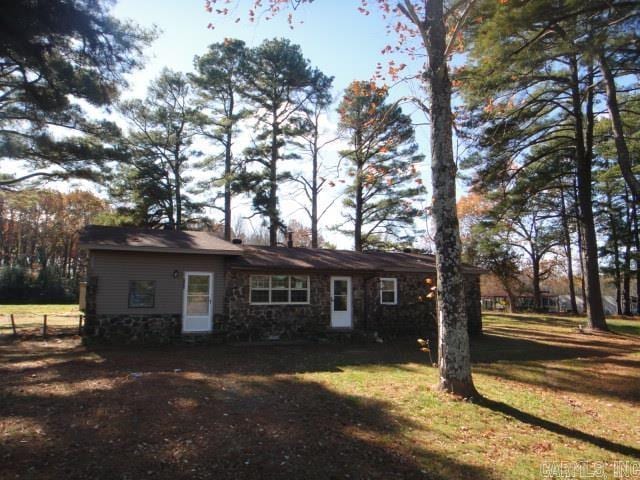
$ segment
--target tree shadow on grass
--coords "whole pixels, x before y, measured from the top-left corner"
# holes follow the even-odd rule
[[[583,317],[561,316],[534,314],[530,315],[526,314],[520,314],[498,313],[491,312],[486,314],[486,316],[495,318],[497,322],[504,321],[509,321],[509,323],[526,325],[527,324],[567,328],[577,328],[580,323],[585,323],[586,321]]]
[[[510,314],[504,313],[488,313],[487,316],[496,319],[491,321],[498,323],[506,320],[512,325],[519,325],[526,328],[527,325],[566,328],[572,330],[576,330],[579,325],[587,327],[587,320],[584,316],[562,315],[553,314],[545,315]],[[608,325],[610,329],[610,334],[619,334],[640,340],[640,321],[635,317],[621,317],[619,318],[608,318]],[[618,322],[619,320],[635,324],[622,324]]]
[[[496,330],[495,333],[485,334],[481,337],[472,341],[472,362],[477,363],[491,363],[501,361],[546,361],[590,357],[604,357],[614,355],[624,355],[633,353],[638,350],[638,344],[622,344],[618,342],[609,342],[585,337],[584,341],[574,340],[568,337],[551,334],[541,334],[537,333],[526,338],[513,336],[509,336],[507,332]]]
[[[175,370],[200,372],[204,374],[219,376],[235,375],[262,376],[317,372],[339,372],[348,366],[374,370],[380,368],[414,369],[415,365],[428,364],[428,357],[419,351],[414,339],[381,345],[354,345],[250,346],[236,347],[227,345],[147,348],[96,347],[69,351],[44,351],[27,347],[20,343],[12,344],[3,349],[0,358],[0,372],[8,371],[3,364],[23,372],[26,378],[16,378],[16,382],[38,382],[40,375],[30,378],[31,374],[40,372],[36,361],[49,359],[73,370],[84,355],[93,355],[106,365],[110,374],[125,375],[133,372],[156,373],[171,373]],[[555,334],[535,331],[535,338],[488,334],[472,341],[472,358],[474,362],[474,371],[510,380],[562,390],[596,394],[636,400],[640,397],[640,384],[638,380],[635,359],[623,357],[637,350],[637,343],[619,343],[589,336],[559,337]],[[581,374],[580,369],[571,369],[571,364],[550,363],[572,359],[585,367],[604,362],[615,371],[595,382]],[[106,368],[97,363],[88,362],[84,367],[74,370],[76,378],[88,380]],[[46,379],[51,383],[67,381],[65,377]],[[437,359],[437,350],[433,348],[432,357]]]
[[[415,426],[410,420],[392,412],[393,405],[385,401],[341,394],[318,382],[306,381],[294,375],[279,373],[280,367],[258,374],[259,351],[227,358],[219,352],[195,348],[186,350],[128,351],[106,350],[98,363],[78,352],[78,358],[28,369],[7,370],[0,378],[0,423],[2,427],[0,477],[126,479],[151,478],[183,479],[200,478],[318,478],[362,478],[493,479],[490,472],[413,444],[402,432]],[[163,356],[168,357],[158,368],[149,368]],[[197,355],[186,358],[181,354],[195,351]],[[180,371],[167,370],[169,364]]]
[[[617,398],[629,401],[640,401],[640,378],[638,374],[640,362],[628,356],[639,351],[640,343],[623,341],[607,336],[576,335],[563,337],[552,332],[548,333],[537,330],[531,333],[530,338],[510,336],[499,331],[495,334],[486,334],[472,343],[472,357],[475,372],[509,380],[557,390],[595,395],[607,398]],[[604,369],[608,371],[606,375],[598,375]]]
[[[630,446],[617,443],[605,438],[590,434],[544,419],[523,411],[499,401],[495,401],[487,398],[480,398],[478,405],[532,426],[543,428],[549,432],[590,444],[616,454],[626,455],[635,458],[640,459],[640,449]]]
[[[637,321],[637,325],[622,325],[620,324],[610,325],[611,330],[618,334],[631,337],[640,338],[640,321]]]

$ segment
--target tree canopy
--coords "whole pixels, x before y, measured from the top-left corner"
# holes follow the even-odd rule
[[[69,177],[96,178],[110,159],[122,159],[117,127],[113,123],[89,117],[80,101],[95,107],[107,107],[117,99],[121,89],[127,85],[123,75],[141,66],[143,49],[154,36],[154,31],[144,30],[130,22],[123,22],[110,15],[107,1],[93,0],[32,2],[28,0],[3,2],[0,8],[0,82],[0,156],[26,161],[32,171],[18,178],[8,177],[0,178],[0,186],[10,186],[30,178],[65,178]]]

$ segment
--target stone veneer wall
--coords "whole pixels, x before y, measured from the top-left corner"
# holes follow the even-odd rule
[[[123,314],[119,315],[105,314],[87,316],[84,333],[85,341],[116,344],[169,344],[179,339],[181,335],[181,314]]]
[[[230,271],[226,273],[225,318],[219,326],[233,339],[247,339],[252,340],[276,337],[283,339],[315,335],[329,327],[330,311],[330,281],[329,276],[320,274],[310,274],[310,303],[303,305],[251,305],[250,300],[250,280],[251,272],[241,271]]]
[[[387,273],[367,279],[367,330],[377,331],[382,337],[390,337],[406,335],[414,335],[424,337],[432,337],[437,335],[437,327],[435,319],[435,300],[425,298],[429,291],[429,286],[424,282],[427,277],[434,279],[436,275],[429,275],[421,273],[404,273]],[[380,304],[379,280],[381,278],[397,278],[398,301],[396,305]]]
[[[225,318],[223,328],[232,338],[255,339],[274,337],[283,338],[292,338],[318,335],[330,330],[331,307],[330,290],[330,273],[310,274],[310,305],[252,305],[249,300],[250,296],[250,275],[255,274],[264,274],[264,272],[230,271],[226,275]],[[385,337],[412,334],[427,336],[436,332],[434,301],[418,302],[418,296],[425,296],[428,291],[423,282],[427,275],[414,273],[385,273],[384,276],[398,279],[399,301],[397,305],[381,305],[379,298],[379,275],[350,275],[352,279],[352,316],[354,329],[359,330],[375,331]],[[295,272],[282,272],[282,274],[295,274]]]
[[[318,336],[330,330],[331,305],[330,292],[330,273],[310,274],[310,303],[306,305],[251,305],[249,301],[249,283],[251,272],[241,271],[230,271],[226,273],[225,315],[215,315],[213,322],[215,332],[224,334],[232,340],[258,340],[272,337],[283,339]],[[430,288],[423,282],[428,275],[435,280],[435,275],[412,273],[389,273],[381,275],[352,275],[353,328],[357,330],[377,331],[384,338],[406,335],[433,337],[437,334],[435,315],[435,300],[419,301],[418,297],[426,295]],[[181,335],[181,314],[128,314],[114,315],[96,314],[96,304],[97,278],[88,279],[86,315],[84,334],[86,340],[122,344],[165,344],[178,340]],[[478,335],[482,329],[480,305],[479,276],[465,276],[465,293],[470,335]],[[398,305],[381,305],[379,298],[379,280],[380,276],[398,278]]]

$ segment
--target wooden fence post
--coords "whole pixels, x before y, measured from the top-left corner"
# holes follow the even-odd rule
[[[47,314],[44,314],[43,327],[43,338],[47,338]]]
[[[17,336],[17,332],[14,318],[14,314],[10,314],[10,318],[13,332],[14,337],[15,336]]]
[[[78,335],[80,335],[82,334],[83,316],[81,313],[79,316],[78,333]]]

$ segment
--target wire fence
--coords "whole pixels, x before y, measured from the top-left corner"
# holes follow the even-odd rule
[[[11,313],[9,314],[0,315],[0,336],[9,335],[15,337],[39,337],[46,338],[50,336],[75,335],[81,335],[84,325],[84,314],[61,314],[23,313],[15,314]]]

